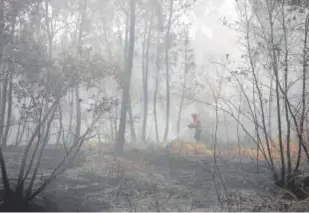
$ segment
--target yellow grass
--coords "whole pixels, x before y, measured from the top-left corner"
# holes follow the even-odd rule
[[[170,143],[167,147],[170,152],[176,155],[185,156],[200,155],[209,156],[213,156],[213,150],[205,146],[205,144],[192,141],[183,141],[179,140],[179,141],[175,140]],[[256,159],[264,160],[265,158],[260,150],[258,154],[256,148],[243,147],[239,150],[236,146],[234,150],[220,150],[220,153],[217,153],[217,155],[232,157],[240,157],[238,156],[246,157],[250,157]],[[106,144],[101,143],[94,141],[87,141],[83,144],[82,148],[88,151],[99,153],[104,153],[107,148]],[[279,146],[275,142],[275,146],[271,147],[271,154],[273,159],[280,159],[280,151]],[[292,142],[290,146],[291,154],[292,158],[297,155],[298,149],[298,143]],[[284,154],[286,157],[286,144],[284,144]],[[267,151],[266,146],[264,146],[266,153],[267,157],[269,158]]]
[[[206,148],[206,147],[203,143],[199,143],[191,141],[172,141],[168,146],[169,151],[174,154],[182,156],[197,155],[202,155],[209,156],[213,155],[213,150],[211,149]],[[235,157],[240,157],[238,156],[246,157],[250,157],[255,159],[264,160],[265,158],[261,150],[258,153],[256,148],[254,148],[242,147],[240,150],[236,148],[232,150],[220,150],[220,155],[224,156]],[[280,159],[280,150],[278,146],[273,146],[275,147],[271,147],[271,154],[273,159]],[[293,142],[292,142],[290,146],[291,154],[292,158],[297,155],[298,149],[298,144]],[[267,151],[266,146],[264,147],[265,149],[267,158],[269,158]],[[284,154],[286,157],[286,147],[284,147]]]
[[[175,154],[183,156],[194,155],[194,154],[199,155],[211,155],[212,153],[213,152],[209,149],[207,149],[205,145],[201,143],[189,141],[172,141],[170,145],[168,147],[169,151]]]
[[[101,153],[102,152],[106,149],[106,145],[104,148],[104,144],[96,141],[85,141],[82,146],[82,148],[88,151]]]
[[[249,157],[257,159],[257,158],[261,160],[265,160],[265,158],[261,150],[257,151],[257,148],[253,148],[243,147],[239,150],[240,149],[236,149],[229,151],[226,153],[224,154],[227,154],[231,156],[238,156]],[[271,147],[270,146],[270,151],[271,155],[274,160],[282,158],[281,157],[279,145],[278,147],[276,143],[275,146]],[[291,143],[290,148],[292,160],[296,155],[297,157],[298,149],[298,144],[294,143]],[[286,148],[286,144],[284,144],[283,151],[285,157],[285,159],[287,155]],[[269,156],[266,145],[264,147],[266,156],[269,158]]]

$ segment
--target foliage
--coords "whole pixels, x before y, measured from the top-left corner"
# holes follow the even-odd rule
[[[14,210],[18,211],[27,209],[30,204],[45,188],[71,165],[84,141],[93,136],[93,129],[102,115],[116,105],[114,98],[101,93],[100,82],[107,77],[113,77],[118,67],[108,62],[101,55],[81,46],[78,54],[57,55],[53,57],[52,52],[52,46],[42,42],[39,38],[46,33],[49,41],[53,42],[48,32],[41,31],[40,25],[46,21],[44,2],[38,1],[4,1],[4,7],[1,6],[0,14],[4,11],[4,17],[0,16],[0,23],[4,23],[4,30],[0,32],[1,42],[6,41],[0,47],[1,97],[0,105],[1,135],[2,146],[0,150],[0,160],[4,194],[1,205],[2,210]],[[95,97],[91,97],[84,101],[92,100],[92,104],[87,110],[88,118],[79,136],[69,139],[64,137],[68,131],[72,132],[73,126],[65,124],[65,113],[60,104],[70,95],[72,90],[79,86],[83,86],[90,90],[96,89]],[[59,144],[62,140],[64,150],[63,158],[45,180],[41,183],[37,184],[38,175],[44,151],[49,143]],[[13,140],[16,145],[23,145],[24,152],[19,164],[17,182],[10,182],[9,166],[3,156],[3,149]],[[53,138],[52,125],[59,124],[58,128],[57,137]],[[18,131],[14,138],[8,133],[13,130]],[[81,121],[78,110],[71,109]],[[79,107],[81,100],[75,100],[75,105]],[[30,31],[31,27],[35,26],[37,31]],[[29,19],[29,14],[34,16]],[[36,11],[40,12],[32,15]]]
[[[231,60],[228,56],[223,64],[229,73],[229,82],[235,85],[242,94],[238,96],[234,96],[233,101],[225,99],[226,105],[232,113],[228,113],[237,121],[239,127],[251,137],[267,162],[277,184],[282,187],[287,188],[298,196],[303,197],[295,183],[294,177],[298,175],[301,158],[305,157],[308,162],[308,144],[305,140],[305,129],[307,105],[307,78],[306,73],[308,56],[307,58],[308,9],[301,6],[299,1],[297,6],[292,6],[287,2],[274,2],[270,1],[249,3],[245,1],[238,1],[239,9],[240,21],[235,27],[243,33],[243,42],[245,51],[242,57],[242,63],[235,69]],[[254,132],[241,123],[242,117],[250,120]],[[274,135],[278,135],[278,141],[274,140]],[[295,135],[298,140],[295,147]],[[274,162],[279,157],[280,163]],[[240,102],[239,106],[233,103]],[[296,160],[292,157],[296,154]],[[276,151],[272,150],[276,146]]]

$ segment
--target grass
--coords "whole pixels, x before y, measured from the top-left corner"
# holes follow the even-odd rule
[[[168,146],[169,151],[177,155],[185,156],[194,155],[194,154],[199,155],[211,155],[212,153],[212,151],[211,150],[206,148],[205,144],[196,142],[188,141],[173,141]]]
[[[209,156],[213,156],[213,149],[209,148],[204,144],[193,141],[179,141],[175,140],[170,143],[167,147],[170,152],[177,155],[184,156],[196,155]],[[245,157],[262,160],[265,160],[261,150],[257,151],[257,147],[243,146],[239,147],[236,145],[232,146],[221,146],[218,153],[215,154],[218,156],[240,157]],[[278,145],[274,146],[276,147],[271,147],[271,154],[274,160],[280,159],[280,150]],[[298,151],[298,145],[296,142],[292,142],[290,146],[291,154],[292,158],[296,156]],[[284,153],[286,156],[286,148],[284,145]]]
[[[85,158],[79,165],[71,169],[53,183],[43,195],[49,197],[48,207],[44,206],[46,211],[157,211],[160,205],[160,211],[190,211],[191,205],[195,208],[207,208],[208,212],[212,210],[208,205],[215,203],[215,191],[213,180],[213,150],[203,144],[190,141],[174,141],[165,149],[134,150],[127,146],[124,157],[117,158],[110,154],[111,146],[102,143],[88,142],[82,147]],[[239,167],[238,162],[221,159],[217,159],[224,178],[224,185],[233,191],[244,190],[254,194],[256,190],[261,190],[256,186],[252,187],[248,182],[243,184],[242,179],[246,176],[252,183],[265,182],[264,177],[258,177],[253,173],[246,172],[256,169],[251,162],[243,163],[244,168]],[[50,149],[45,153],[42,167],[52,169],[55,159],[60,158],[60,150]],[[217,155],[230,157],[234,156],[239,157],[238,147],[221,150]],[[255,149],[244,148],[240,151],[243,155],[255,157]],[[7,151],[6,155],[9,160],[13,154],[20,157],[20,152],[16,150]],[[44,211],[35,205],[30,207],[27,211]],[[249,201],[236,201],[245,203],[243,207],[247,206]],[[252,200],[249,205],[254,205],[258,201]],[[198,209],[198,211],[206,211],[206,209]],[[197,155],[202,157],[193,158]]]

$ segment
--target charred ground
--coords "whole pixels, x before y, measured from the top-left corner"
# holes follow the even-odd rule
[[[273,186],[271,177],[266,166],[260,163],[258,170],[254,160],[249,158],[237,159],[227,156],[191,156],[183,157],[175,155],[164,149],[132,149],[128,148],[124,153],[123,157],[119,158],[107,151],[98,152],[87,150],[80,152],[71,168],[50,185],[46,191],[35,201],[35,205],[41,208],[27,209],[33,211],[80,211],[182,211],[245,210],[249,211],[258,206],[272,205],[269,198],[274,196],[271,191]],[[38,180],[44,180],[62,157],[63,149],[49,146],[45,151]],[[9,165],[10,177],[14,180],[18,163],[22,154],[22,148],[6,148],[4,153]]]

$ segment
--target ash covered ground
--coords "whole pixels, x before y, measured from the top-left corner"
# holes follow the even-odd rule
[[[211,155],[205,156],[178,156],[163,148],[159,149],[147,148],[142,150],[127,148],[122,158],[116,157],[106,149],[105,151],[89,150],[82,150],[77,156],[73,166],[60,176],[34,201],[48,211],[245,211],[253,210],[256,206],[270,202],[271,194],[269,190],[272,186],[271,177],[265,164],[260,163],[257,171],[256,160],[247,158],[242,159],[229,156],[219,156],[215,158]],[[48,147],[45,151],[43,160],[41,164],[40,175],[38,182],[43,181],[62,158],[64,153],[62,148]],[[22,153],[22,148],[7,148],[4,152],[12,180],[15,177]]]

